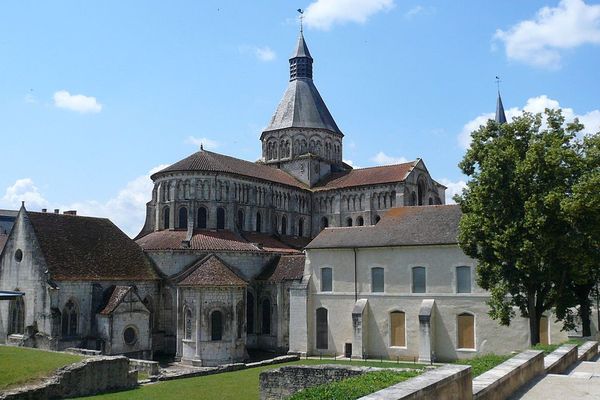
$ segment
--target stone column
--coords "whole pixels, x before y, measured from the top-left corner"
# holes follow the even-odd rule
[[[201,307],[202,303],[201,292],[197,292],[197,303],[195,309],[196,310],[195,314],[196,324],[195,323],[196,329],[195,352],[195,360],[202,360],[201,347]],[[185,314],[184,317],[185,319]]]
[[[434,315],[435,299],[424,299],[422,302],[419,312],[419,362],[428,363],[432,362],[435,349],[434,330],[433,332],[434,322]]]
[[[367,349],[368,341],[367,334],[368,330],[367,327],[367,311],[368,299],[359,299],[355,304],[352,313],[353,340],[352,345],[352,358],[358,359],[362,359]]]

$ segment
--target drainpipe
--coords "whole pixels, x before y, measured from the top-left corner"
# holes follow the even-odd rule
[[[354,283],[355,299],[355,303],[356,303],[358,299],[357,280],[357,250],[354,246],[353,250],[354,254]]]

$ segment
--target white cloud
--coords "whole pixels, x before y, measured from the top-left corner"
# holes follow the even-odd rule
[[[386,154],[382,151],[379,151],[375,156],[370,159],[378,165],[383,165],[398,164],[408,162],[407,158],[401,157],[396,157],[390,156]]]
[[[219,143],[216,141],[205,137],[197,138],[193,136],[189,136],[186,140],[186,143],[191,144],[199,148],[203,145],[203,148],[207,150],[211,150],[216,148],[219,147]]]
[[[316,0],[309,5],[304,12],[305,24],[312,28],[327,30],[336,24],[342,24],[350,22],[364,24],[368,18],[377,13],[383,11],[387,11],[393,8],[394,4],[394,0]]]
[[[420,14],[423,15],[431,14],[435,12],[435,8],[430,6],[429,7],[425,7],[421,5],[418,5],[408,10],[404,15],[405,18],[410,19]]]
[[[102,109],[102,105],[97,101],[95,97],[87,96],[79,94],[75,95],[70,94],[67,90],[62,90],[54,93],[53,99],[56,107],[78,112],[81,113],[99,113]]]
[[[582,0],[562,0],[557,7],[542,7],[533,19],[521,21],[506,31],[497,30],[494,38],[504,42],[507,57],[519,61],[535,66],[542,67],[559,68],[561,59],[561,51],[587,44],[600,44],[600,5],[588,5]]]
[[[514,107],[506,110],[507,121],[511,121],[513,117],[520,115],[524,111],[535,113],[543,113],[546,108],[555,109],[561,108],[558,101],[545,95],[529,98],[526,103],[522,108]],[[572,122],[576,117],[585,127],[584,134],[596,133],[600,131],[600,110],[595,110],[582,114],[578,114],[571,108],[563,107],[562,112],[567,122]],[[469,147],[471,142],[471,132],[477,130],[481,125],[485,125],[488,119],[493,119],[496,113],[484,113],[467,122],[458,136],[458,142],[465,149]]]
[[[457,194],[462,194],[462,190],[466,187],[466,183],[464,180],[452,181],[446,178],[440,179],[440,183],[447,187],[445,194],[446,200],[446,204],[455,204],[453,197]]]
[[[251,46],[246,45],[242,46],[239,46],[239,52],[242,54],[248,54],[252,55],[258,59],[259,61],[268,62],[275,60],[277,56],[274,50],[273,50],[268,46],[261,46],[263,47],[255,46]]]
[[[349,165],[355,169],[359,169],[363,167],[361,167],[357,165],[356,166],[353,160],[345,159],[343,159],[343,162]]]
[[[36,186],[31,178],[22,178],[24,179],[19,179],[11,186],[7,188],[4,195],[0,200],[1,207],[12,209],[18,209],[21,205],[21,201],[25,201],[25,207],[37,208],[46,207],[47,202],[41,194],[37,186]]]

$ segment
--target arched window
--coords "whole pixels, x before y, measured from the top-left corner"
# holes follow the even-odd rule
[[[400,311],[394,311],[390,313],[390,346],[406,347],[406,340],[405,313]]]
[[[254,322],[255,320],[254,316],[255,304],[254,295],[250,292],[248,290],[247,294],[246,309],[246,319],[247,333],[253,334],[255,331],[255,326]]]
[[[155,312],[154,311],[154,304],[152,299],[150,296],[146,296],[143,301],[143,303],[150,313],[149,320],[149,327],[151,332],[153,331],[154,327]]]
[[[25,309],[24,302],[22,297],[18,297],[18,298],[10,301],[9,306],[9,325],[8,334],[23,334],[24,332]]]
[[[170,211],[169,207],[165,207],[163,210],[163,225],[164,229],[169,229],[170,227]]]
[[[192,311],[188,308],[186,308],[184,316],[184,336],[186,340],[191,340],[192,338],[193,324],[193,320]]]
[[[217,229],[225,229],[225,212],[224,208],[220,207],[218,207],[217,210]]]
[[[374,293],[380,293],[384,292],[384,268],[378,267],[376,267],[371,269],[371,291]]]
[[[181,207],[179,210],[179,222],[178,224],[180,229],[187,229],[188,223],[188,212],[186,207]]]
[[[420,206],[424,205],[425,192],[426,190],[425,183],[423,180],[419,180],[417,187],[418,194],[417,197],[418,201],[418,205]]]
[[[412,293],[426,293],[426,271],[424,267],[412,267]]]
[[[360,217],[357,217],[356,221],[356,225],[359,226],[363,226],[364,224],[364,220],[362,216],[358,216]]]
[[[63,310],[62,315],[62,337],[72,337],[77,335],[78,314],[77,309],[73,301],[69,300],[66,304]]]
[[[302,218],[300,218],[298,222],[298,235],[299,237],[303,237],[304,235],[304,219]]]
[[[322,217],[321,220],[321,229],[324,229],[328,227],[329,225],[328,218],[326,217]]]
[[[198,228],[201,229],[206,229],[207,227],[207,209],[204,207],[200,207],[198,210]]]
[[[284,216],[282,216],[281,221],[281,234],[283,235],[287,235],[287,218]]]
[[[316,311],[316,349],[328,349],[328,310],[324,308],[318,308]]]
[[[271,304],[269,299],[264,299],[262,303],[262,334],[270,334],[271,332]]]
[[[261,232],[262,228],[262,217],[260,213],[261,212],[257,212],[256,217],[256,224],[255,228],[256,232]]]
[[[240,209],[237,214],[237,225],[239,230],[244,230],[244,214],[242,210]]]
[[[434,203],[433,198],[430,197],[428,201],[428,203],[429,205],[433,205]]]
[[[352,218],[348,217],[346,220],[346,225],[347,227],[351,227],[353,223]]]
[[[463,313],[457,316],[457,345],[459,349],[475,349],[475,332],[474,315],[467,313]]]
[[[471,293],[471,267],[467,266],[461,266],[456,268],[456,293]]]
[[[541,316],[539,326],[539,343],[543,345],[547,345],[550,344],[548,320],[548,316]]]
[[[211,315],[211,341],[218,341],[222,340],[223,332],[223,325],[222,313],[219,311],[213,311]]]

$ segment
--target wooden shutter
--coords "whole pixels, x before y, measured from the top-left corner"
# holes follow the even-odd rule
[[[390,314],[391,336],[391,346],[406,347],[405,324],[405,312],[393,312]]]
[[[458,348],[467,349],[475,349],[474,321],[474,316],[469,314],[462,314],[458,316]]]
[[[540,344],[544,345],[548,345],[549,343],[548,326],[548,319],[546,316],[542,316],[540,320],[539,329],[539,334]]]

